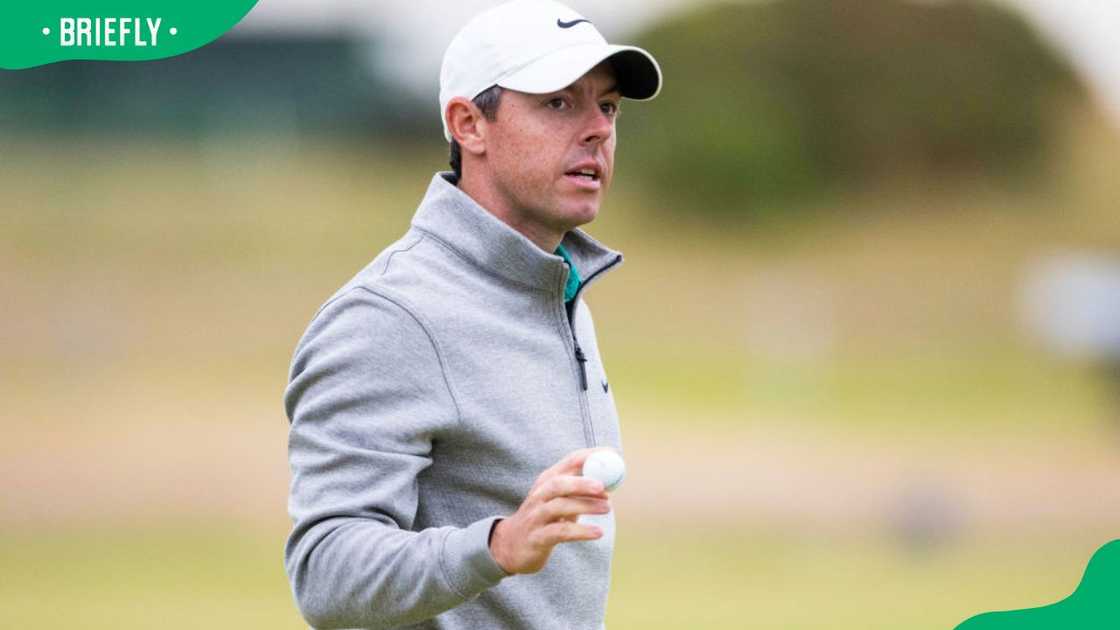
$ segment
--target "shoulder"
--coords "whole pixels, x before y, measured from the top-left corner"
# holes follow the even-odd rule
[[[349,346],[378,347],[385,350],[403,349],[429,338],[428,328],[416,311],[403,296],[397,295],[389,288],[374,284],[352,283],[342,288],[323,304],[312,319],[299,345],[297,352],[310,345],[323,346]]]
[[[457,259],[454,252],[446,244],[420,229],[412,228],[401,237],[382,250],[375,258],[339,289],[333,298],[356,287],[363,287],[371,292],[392,295],[412,306],[420,307],[432,294],[442,294],[465,270],[464,263]]]
[[[291,374],[295,375],[312,363],[349,355],[353,361],[363,357],[383,359],[387,357],[402,357],[419,353],[431,354],[435,347],[430,331],[405,291],[399,288],[416,285],[415,254],[425,237],[422,233],[411,229],[396,241],[383,249],[374,259],[339,288],[316,310],[297,344],[291,366]]]
[[[410,315],[415,317],[414,300],[409,299],[409,295],[416,292],[412,287],[419,285],[418,279],[430,274],[425,273],[425,259],[431,256],[422,251],[433,247],[423,232],[411,228],[405,234],[382,250],[367,264],[333,293],[317,310],[312,319],[312,324],[356,309],[369,317],[384,317]]]
[[[347,349],[371,356],[407,356],[441,354],[431,322],[439,319],[449,284],[454,282],[442,245],[433,242],[425,233],[413,229],[381,251],[374,259],[332,294],[316,311],[298,344],[293,359],[293,373],[300,369],[303,359],[311,355],[333,354]]]

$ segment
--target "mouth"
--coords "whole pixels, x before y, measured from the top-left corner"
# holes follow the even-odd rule
[[[583,167],[565,173],[565,178],[579,187],[590,190],[599,190],[601,187],[601,175],[598,167]]]

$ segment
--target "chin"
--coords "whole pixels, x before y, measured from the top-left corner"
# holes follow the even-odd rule
[[[591,222],[597,217],[599,208],[596,206],[589,208],[580,208],[568,214],[569,222],[574,227],[586,224]]]
[[[589,219],[594,219],[598,214],[601,207],[600,199],[597,195],[594,199],[585,200],[580,203],[575,204],[573,209],[575,213],[581,216],[585,216]]]

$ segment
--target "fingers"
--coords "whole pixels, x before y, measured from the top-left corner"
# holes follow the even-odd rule
[[[534,516],[539,523],[550,523],[561,520],[573,520],[584,514],[607,514],[610,510],[609,500],[579,498],[559,497],[551,500],[543,504],[535,511]]]
[[[604,534],[599,527],[570,521],[559,521],[534,530],[531,536],[531,543],[539,547],[548,548],[564,542],[588,540],[594,540],[599,538]]]
[[[599,515],[610,513],[610,501],[603,483],[599,480],[581,475],[583,465],[588,456],[604,447],[582,449],[571,452],[539,475],[516,513],[498,523],[490,543],[495,558],[507,573],[533,573],[543,568],[554,546],[564,542],[595,540],[603,536],[603,530],[596,525],[578,522],[581,515]]]
[[[568,496],[583,496],[601,498],[607,498],[604,484],[596,479],[570,475],[560,475],[542,479],[530,492],[527,498],[534,501],[547,502],[557,497]]]
[[[578,522],[581,514],[604,514],[610,511],[609,499],[564,496],[544,502],[527,500],[515,514],[499,521],[490,540],[490,548],[495,561],[508,573],[535,573],[545,566],[555,545],[567,542],[595,540],[603,536],[603,530],[596,525]]]
[[[582,469],[583,463],[590,454],[598,450],[602,450],[602,447],[580,449],[570,452],[555,464],[544,471],[541,476],[564,475],[562,474],[575,475],[579,475]]]
[[[614,450],[607,447],[594,447],[575,450],[566,455],[556,463],[542,472],[535,481],[529,493],[531,495],[540,490],[554,478],[561,477],[582,477],[582,468],[586,460],[592,453],[602,450]],[[591,494],[596,495],[601,493],[596,486],[586,486],[575,493],[580,494]],[[570,494],[569,490],[560,494]],[[550,496],[556,495],[550,491]]]

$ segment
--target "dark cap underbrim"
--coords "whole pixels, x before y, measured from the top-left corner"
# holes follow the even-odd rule
[[[643,51],[630,49],[618,52],[608,57],[614,67],[622,96],[636,100],[651,100],[659,93],[661,86],[661,74],[655,60],[649,55]]]

